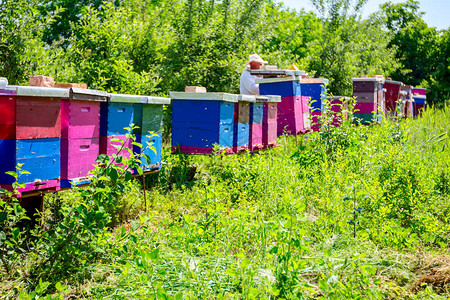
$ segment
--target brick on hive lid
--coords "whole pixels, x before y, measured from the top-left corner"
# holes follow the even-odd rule
[[[29,84],[30,86],[47,87],[54,87],[55,85],[54,78],[52,77],[45,76],[41,75],[38,75],[34,76],[30,76],[29,79]]]
[[[185,92],[203,93],[206,93],[207,92],[205,87],[197,86],[186,86],[185,88]]]
[[[76,88],[87,89],[87,84],[81,83],[55,83],[55,87],[64,88]]]
[[[0,89],[5,89],[8,84],[8,82],[7,78],[3,77],[0,77]]]
[[[368,78],[368,75],[362,75],[361,78]]]

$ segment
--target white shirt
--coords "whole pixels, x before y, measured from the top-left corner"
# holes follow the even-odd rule
[[[259,78],[263,78],[261,76],[251,75],[249,71],[250,70],[246,68],[241,75],[240,80],[240,94],[253,95],[259,95],[259,84],[255,84],[255,80]]]

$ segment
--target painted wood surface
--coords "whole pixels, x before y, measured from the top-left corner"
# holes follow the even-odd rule
[[[262,123],[263,119],[263,103],[253,103],[251,104],[250,113],[250,123]]]
[[[126,127],[129,127],[134,121],[134,112],[133,103],[101,103],[101,117],[100,136],[108,136],[123,135],[127,133]]]
[[[234,123],[233,142],[233,146],[235,151],[239,151],[241,150],[248,149],[249,145],[249,123]]]
[[[23,164],[22,169],[32,173],[22,175],[19,179],[19,183],[27,183],[42,180],[60,179],[60,161],[61,157],[60,144],[60,138],[50,138],[48,139],[40,139],[18,140],[16,142],[16,164]]]
[[[96,159],[100,153],[100,140],[98,136],[97,138],[85,139],[81,139],[61,140],[61,179],[65,180],[78,178],[87,176],[89,171],[92,169]]]
[[[162,133],[161,132],[150,135],[136,135],[136,141],[142,144],[143,148],[135,146],[133,151],[138,154],[142,153],[146,155],[150,158],[149,162],[146,157],[142,155],[140,165],[144,171],[160,169],[161,165],[162,151]],[[154,147],[154,151],[149,147]]]
[[[163,105],[151,104],[143,104],[142,132],[146,135],[150,132],[162,132],[163,122]]]
[[[275,122],[263,122],[263,145],[265,148],[276,145],[277,137],[277,123]]]
[[[222,147],[232,147],[233,141],[233,124],[202,123],[188,122],[172,122],[172,145],[176,146],[207,147],[214,147],[214,143]]]
[[[0,139],[15,139],[16,135],[16,116],[15,99],[15,95],[0,95]]]
[[[251,123],[249,127],[249,146],[250,150],[262,149],[263,145],[263,126],[262,122],[260,123]]]
[[[88,101],[80,101],[68,100],[64,99],[61,104],[62,113],[61,118],[61,139],[99,138],[100,136],[100,102]]]
[[[36,139],[61,137],[61,99],[25,96],[17,96],[16,105],[16,139]]]
[[[377,90],[378,83],[374,81],[353,81],[353,92],[360,92],[367,93],[376,92]]]
[[[278,82],[264,83],[260,83],[259,86],[260,91],[260,95],[279,95],[282,97],[298,96],[302,95],[301,87],[300,85],[300,81],[298,80],[293,80],[291,81]]]

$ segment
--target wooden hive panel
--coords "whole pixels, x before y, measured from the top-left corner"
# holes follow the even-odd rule
[[[142,148],[135,146],[133,151],[138,154],[142,153],[149,156],[150,160],[151,161],[147,161],[146,157],[142,155],[140,165],[144,171],[151,170],[160,169],[161,165],[162,149],[162,133],[157,133],[150,135],[136,135],[136,141],[144,146]],[[146,145],[147,143],[151,144],[155,151]]]
[[[81,139],[61,140],[61,180],[68,180],[75,179],[87,176],[89,171],[95,167],[92,166],[96,163],[96,159],[100,153],[100,141],[98,137],[97,138],[85,139]]]
[[[61,100],[59,99],[42,97],[37,97],[17,96],[16,107],[16,139],[37,139],[61,137]]]
[[[16,115],[15,96],[11,95],[0,95],[0,139],[16,139]]]
[[[150,132],[162,132],[163,120],[163,105],[148,104],[144,104],[143,106],[142,127],[142,131],[145,135],[149,133]]]
[[[97,138],[100,136],[100,102],[62,100],[61,131],[61,139]]]
[[[60,179],[60,161],[61,157],[60,144],[60,138],[50,138],[48,139],[39,139],[17,140],[16,143],[16,163],[19,164],[19,163],[23,164],[22,169],[32,173],[23,175],[19,178],[19,182],[26,183],[34,182],[38,180]]]
[[[299,96],[302,94],[301,91],[301,86],[299,81],[295,80],[291,81],[277,82],[264,83],[260,83],[259,85],[260,93],[262,95],[279,95],[282,97],[286,97]]]

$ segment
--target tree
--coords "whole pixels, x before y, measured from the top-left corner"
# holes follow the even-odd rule
[[[352,95],[352,83],[351,78],[362,75],[389,74],[395,67],[394,51],[387,48],[391,36],[382,30],[382,19],[376,14],[365,20],[361,19],[361,10],[368,0],[357,0],[353,1],[341,0],[312,0],[313,4],[319,12],[319,18],[323,22],[322,33],[316,40],[310,42],[307,46],[314,50],[309,55],[309,71],[317,77],[324,77],[330,79],[329,91],[336,95]]]
[[[40,0],[0,0],[0,76],[8,78],[10,84],[14,84],[23,83],[34,71],[41,70],[40,66],[47,64],[49,61],[49,54],[40,39],[44,27],[51,23],[52,19],[48,17],[41,17],[35,8],[42,4]]]
[[[417,86],[429,82],[433,73],[436,72],[437,58],[436,51],[438,48],[438,33],[435,28],[431,28],[422,20],[423,12],[419,11],[419,2],[414,0],[408,0],[404,3],[400,3],[396,4],[388,2],[380,6],[386,17],[386,26],[389,31],[393,32],[394,35],[388,47],[392,49],[396,49],[396,57],[402,66],[392,73],[392,77],[405,83]]]

